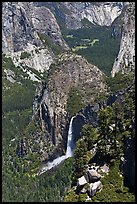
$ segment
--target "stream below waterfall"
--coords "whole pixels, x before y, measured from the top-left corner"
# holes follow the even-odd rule
[[[68,133],[68,138],[67,145],[66,154],[55,159],[51,162],[47,162],[45,165],[44,164],[41,170],[37,173],[37,175],[41,175],[42,174],[48,170],[49,170],[58,165],[64,160],[68,158],[73,156],[72,141],[72,135],[73,137],[72,132],[72,126],[73,120],[75,116],[73,116],[70,121]]]

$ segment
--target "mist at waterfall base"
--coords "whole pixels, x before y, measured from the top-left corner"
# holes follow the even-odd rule
[[[68,134],[68,138],[67,145],[66,154],[62,156],[57,158],[51,162],[47,162],[46,166],[43,166],[42,170],[37,174],[39,175],[47,171],[48,170],[49,170],[54,167],[58,165],[64,160],[68,158],[73,156],[73,148],[74,150],[73,146],[72,135],[73,137],[72,132],[72,126],[73,120],[75,116],[73,116],[70,121]]]

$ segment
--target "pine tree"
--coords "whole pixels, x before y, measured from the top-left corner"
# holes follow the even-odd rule
[[[73,181],[75,182],[77,179],[78,178],[82,176],[85,170],[85,167],[88,162],[88,158],[87,153],[88,149],[87,148],[87,142],[83,139],[79,139],[76,144],[76,148],[74,152],[74,156],[73,171]]]
[[[112,122],[111,120],[112,116],[112,107],[107,107],[105,108],[100,110],[99,115],[99,132],[100,136],[99,134],[98,148],[98,152],[103,156],[107,156],[109,153],[109,151],[112,139],[112,132],[110,128],[110,126]]]

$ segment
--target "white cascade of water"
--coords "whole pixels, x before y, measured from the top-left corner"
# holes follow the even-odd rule
[[[73,153],[72,146],[72,135],[73,137],[72,132],[72,126],[73,120],[75,116],[74,115],[71,119],[69,127],[68,136],[67,147],[66,154],[66,158],[71,157],[72,157]]]
[[[68,158],[73,156],[72,143],[72,126],[73,120],[75,116],[74,115],[71,119],[69,126],[68,136],[67,147],[66,154],[62,156],[57,158],[51,162],[48,162],[45,167],[44,165],[42,169],[37,175],[39,175],[47,171],[48,170],[49,170],[54,167],[61,163],[61,162],[67,158]]]

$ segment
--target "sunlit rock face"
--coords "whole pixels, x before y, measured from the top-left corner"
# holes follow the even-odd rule
[[[126,4],[125,2],[57,2],[46,2],[48,3],[42,2],[44,3],[40,2],[36,4],[39,6],[45,6],[45,5],[52,9],[61,20],[63,22],[64,22],[66,27],[70,29],[77,29],[82,27],[83,25],[81,21],[81,20],[85,18],[86,19],[93,24],[96,25],[96,24],[102,26],[110,26],[112,23],[121,13]]]
[[[73,25],[73,19],[78,19],[76,20],[80,22],[81,20],[85,18],[91,22],[91,23],[96,24],[102,26],[107,25],[105,26],[110,26],[114,19],[120,15],[124,6],[125,5],[121,2],[79,2],[64,2],[65,6],[71,11],[72,15],[69,15],[66,17],[67,21],[67,27],[72,27]],[[81,27],[81,23],[80,24],[79,22],[78,27]]]
[[[135,68],[135,4],[134,2],[130,2],[126,10],[124,17],[124,23],[122,29],[122,36],[121,40],[120,49],[117,57],[115,60],[112,70],[112,77],[114,77],[117,72],[122,71],[122,73],[129,73],[134,72]]]
[[[51,48],[45,43],[44,38],[43,40],[39,37],[39,33],[49,37],[51,42],[52,43],[61,47],[61,49],[69,49],[63,38],[55,17],[49,9],[45,7],[41,7],[39,8],[34,6],[33,2],[3,2],[2,7],[2,52],[7,55],[11,57],[15,66],[27,66],[35,69],[42,72],[49,69],[50,64],[54,61],[55,56]],[[29,53],[29,57],[23,58],[20,57],[22,52],[26,52]]]
[[[43,45],[38,35],[38,33],[42,33],[50,36],[54,42],[65,48],[68,48],[62,36],[60,29],[56,20],[56,19],[53,14],[48,8],[44,7],[37,7],[32,3],[34,2],[3,2],[2,7],[2,25],[3,43],[2,45],[4,54],[5,53],[10,52],[15,52],[20,50],[24,50],[28,43],[31,43],[32,45],[41,46]]]
[[[37,34],[34,30],[34,26],[33,26],[31,18],[31,14],[30,10],[31,10],[30,6],[28,2],[3,2],[2,13],[2,34],[3,44],[2,42],[3,53],[8,53],[24,50],[28,43],[32,42],[30,43],[37,46],[43,45],[39,39]]]
[[[32,21],[35,29],[38,33],[42,33],[49,36],[55,44],[56,44],[64,48],[64,49],[68,49],[68,47],[63,38],[61,33],[60,28],[53,13],[52,13],[50,9],[44,6],[38,7],[33,4],[32,17]]]

